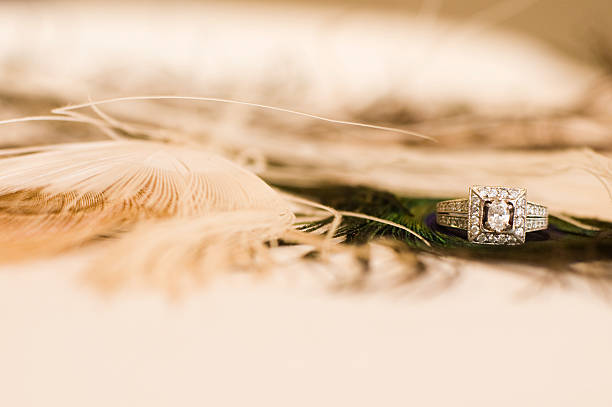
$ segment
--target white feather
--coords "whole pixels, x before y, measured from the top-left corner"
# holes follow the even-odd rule
[[[106,142],[57,145],[40,152],[0,160],[0,224],[3,229],[0,252],[5,259],[30,255],[32,250],[46,252],[68,248],[88,241],[98,236],[126,230],[139,221],[174,218],[200,221],[208,216],[231,213],[261,213],[267,221],[268,228],[257,228],[265,239],[291,227],[293,215],[287,202],[257,176],[221,157],[201,150],[153,143],[128,141],[124,142]],[[226,232],[233,233],[231,217],[227,217]]]

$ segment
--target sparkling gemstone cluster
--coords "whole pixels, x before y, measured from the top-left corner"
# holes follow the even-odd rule
[[[490,187],[470,187],[468,219],[468,239],[473,242],[488,244],[519,244],[524,242],[525,236],[526,207],[525,190],[518,188]]]
[[[546,208],[542,206],[530,203],[528,203],[527,206],[527,215],[529,216],[542,217],[546,216],[547,212],[546,213]]]
[[[468,200],[462,199],[463,200],[448,201],[440,202],[437,206],[437,210],[441,212],[467,212],[468,208]]]
[[[437,223],[441,225],[453,227],[458,228],[467,229],[468,223],[467,218],[462,217],[458,217],[446,215],[438,215],[437,219]]]
[[[545,218],[541,218],[539,219],[527,219],[526,224],[526,228],[529,230],[533,230],[544,229],[548,227],[548,223],[546,219]]]

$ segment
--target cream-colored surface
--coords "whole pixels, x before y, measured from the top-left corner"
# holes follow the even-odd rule
[[[540,291],[532,280],[479,266],[461,266],[461,277],[455,286],[436,295],[435,284],[424,283],[393,293],[365,294],[330,294],[313,287],[306,289],[293,273],[279,273],[261,281],[235,276],[223,276],[206,289],[172,303],[157,293],[128,292],[106,299],[76,281],[85,258],[68,257],[55,261],[2,269],[0,275],[0,383],[0,404],[4,406],[315,406],[446,406],[609,406],[612,402],[609,378],[612,371],[612,321],[609,304],[585,288],[573,290],[555,287]]]

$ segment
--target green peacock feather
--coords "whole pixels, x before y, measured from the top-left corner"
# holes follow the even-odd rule
[[[288,191],[305,196],[339,210],[357,212],[391,221],[406,226],[427,240],[432,246],[426,246],[423,242],[401,229],[373,221],[345,216],[337,232],[337,236],[344,236],[347,244],[363,244],[378,238],[390,238],[401,243],[406,250],[417,251],[425,251],[437,254],[490,261],[504,261],[544,266],[555,271],[565,271],[578,262],[590,262],[612,260],[612,223],[591,219],[577,219],[583,224],[596,227],[597,231],[580,227],[551,215],[548,230],[528,233],[526,243],[519,246],[488,246],[469,243],[466,238],[466,232],[437,225],[435,221],[435,203],[448,198],[417,198],[400,196],[387,192],[365,187],[327,185],[318,187],[302,188],[278,186]],[[322,227],[331,222],[331,218],[303,225],[304,230],[314,230]],[[612,280],[612,270],[600,272],[598,276]]]

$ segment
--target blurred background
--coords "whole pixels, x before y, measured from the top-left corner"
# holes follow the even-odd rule
[[[270,1],[216,2],[113,1],[107,2],[2,2],[0,17],[0,79],[3,90],[1,118],[46,112],[59,104],[108,97],[160,94],[223,97],[276,105],[345,119],[403,126],[435,136],[442,142],[455,145],[485,144],[490,147],[534,147],[577,145],[608,149],[607,131],[601,128],[602,114],[608,114],[609,87],[605,78],[610,69],[610,2],[593,0],[584,2],[541,0],[484,1],[444,1],[440,0],[363,2]],[[4,145],[23,144],[28,127],[20,126],[18,134],[4,131]],[[197,104],[198,108],[234,116],[233,123],[241,121],[234,107]],[[528,136],[517,130],[507,137],[519,120],[538,128]],[[192,129],[185,121],[162,117],[163,124]],[[550,126],[546,118],[563,116],[560,125]],[[585,113],[594,120],[565,120]],[[183,104],[183,109],[192,109],[194,104]],[[30,132],[30,142],[39,142]],[[288,118],[275,114],[276,121]],[[242,117],[252,113],[242,109]],[[576,137],[575,129],[585,133]]]
[[[245,98],[252,92],[258,96],[294,98],[314,108],[324,99],[326,106],[350,105],[355,109],[382,96],[409,97],[414,104],[424,103],[437,94],[445,105],[483,101],[484,87],[490,88],[488,102],[497,105],[508,101],[542,103],[546,95],[538,96],[544,86],[548,86],[548,103],[553,104],[553,95],[562,98],[561,105],[583,86],[588,69],[608,62],[610,2],[593,0],[582,2],[542,0],[488,1],[369,1],[348,2],[257,2],[147,2],[143,1],[113,2],[2,2],[2,66],[6,87],[44,90],[79,97],[88,92],[128,92],[142,89],[177,92],[181,90],[204,91],[208,94],[240,92]]]

